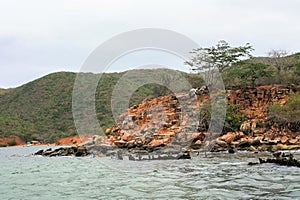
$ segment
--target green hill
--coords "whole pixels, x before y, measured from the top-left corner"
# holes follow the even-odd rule
[[[34,139],[51,141],[57,137],[74,134],[74,126],[72,122],[71,103],[72,85],[76,75],[73,73],[62,72],[48,75],[42,78],[36,80],[14,89],[12,92],[5,93],[0,96],[0,102],[1,106],[0,111],[0,135],[6,137],[13,135],[19,136],[24,140],[30,140]]]
[[[77,134],[72,113],[72,95],[74,82],[77,74],[70,72],[58,72],[40,78],[17,88],[9,89],[0,89],[0,137],[18,136],[25,141],[34,140],[38,140],[44,142],[53,142],[62,137],[71,136]],[[111,94],[119,80],[126,72],[120,73],[106,73],[102,74],[101,80],[98,84],[95,95],[96,113],[100,125],[105,128],[111,126],[114,122],[111,111]],[[275,72],[271,77],[258,77],[257,85],[274,84],[278,83],[280,77],[284,84],[300,84],[300,52],[277,60],[287,66],[279,77]],[[138,104],[145,99],[165,95],[172,92],[162,86],[155,84],[147,84],[137,89],[130,98],[130,105]],[[151,76],[159,76],[164,85],[172,84],[172,82],[178,84],[176,75],[172,75],[172,71],[166,71],[166,69],[156,69],[156,71],[143,70]],[[244,87],[250,83],[245,83],[246,85],[241,85],[242,79],[235,78],[227,75],[225,70],[223,76],[223,80],[226,87]],[[204,84],[198,75],[184,73],[176,71],[183,75],[189,82],[192,87],[198,87]],[[267,58],[252,58],[254,62],[261,62],[269,65],[269,69],[274,70],[274,60]],[[89,73],[84,73],[88,80],[93,80],[100,75]],[[139,73],[134,74],[135,78],[139,79]],[[231,66],[232,69],[239,66]],[[168,73],[161,73],[163,71]]]
[[[76,73],[68,72],[59,72],[45,76],[17,88],[12,89],[8,91],[4,90],[0,90],[0,137],[18,136],[25,141],[36,140],[44,142],[52,142],[59,138],[77,134],[73,120],[72,109],[72,99],[73,85],[76,77]],[[96,97],[96,110],[99,123],[103,126],[109,126],[113,125],[114,121],[112,117],[110,105],[111,100],[110,97],[115,85],[119,79],[124,73],[107,73],[103,74],[97,88]],[[150,84],[139,88],[131,98],[131,105],[139,103],[146,98],[164,95],[170,93],[167,89],[155,84]],[[201,80],[198,80],[195,75],[190,75],[183,73],[190,81],[194,87],[201,85]],[[97,78],[97,74],[86,74],[90,79]]]

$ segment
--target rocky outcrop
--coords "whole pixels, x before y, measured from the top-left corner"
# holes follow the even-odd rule
[[[38,155],[51,157],[60,156],[71,156],[80,157],[90,155],[90,153],[86,148],[84,145],[79,145],[81,146],[63,147],[55,149],[50,148],[45,150],[40,150],[37,152],[33,154],[36,156]]]
[[[295,125],[293,129],[282,125],[278,122],[271,119],[268,114],[268,106],[272,103],[276,103],[285,104],[290,94],[294,93],[296,89],[279,86],[261,86],[256,88],[250,88],[231,90],[226,91],[228,103],[238,105],[239,113],[245,116],[244,120],[238,130],[224,129],[222,135],[217,137],[207,132],[210,121],[199,122],[199,106],[200,110],[210,98],[206,91],[202,92],[197,98],[189,93],[184,93],[144,100],[141,104],[132,106],[118,118],[118,122],[113,126],[105,130],[106,136],[94,136],[84,142],[83,147],[79,146],[71,147],[66,150],[42,151],[38,155],[52,156],[61,155],[69,155],[78,156],[81,154],[74,151],[77,148],[81,148],[82,155],[109,156],[119,159],[139,160],[152,159],[173,159],[190,158],[190,152],[199,151],[205,148],[211,151],[227,151],[231,153],[242,150],[249,151],[272,151],[300,149],[300,130]],[[183,100],[188,105],[182,105]],[[197,119],[194,123],[191,119]],[[82,149],[86,149],[87,153]]]
[[[60,156],[64,156],[81,157],[90,155],[96,157],[110,157],[115,159],[124,160],[131,160],[135,161],[148,160],[157,160],[192,159],[189,151],[174,147],[170,148],[159,147],[149,146],[142,146],[139,148],[121,148],[115,145],[108,144],[106,138],[102,136],[94,136],[84,143],[79,145],[74,145],[70,147],[62,147],[54,149],[50,148],[44,150],[40,150],[32,155],[39,156],[53,157]]]
[[[300,167],[300,162],[294,158],[293,154],[286,154],[282,152],[278,152],[273,154],[273,158],[269,158],[265,159],[259,158],[259,162],[255,163],[251,162],[247,164],[250,165],[254,165],[268,163],[273,163],[279,165],[285,166],[289,166]]]
[[[22,140],[20,137],[16,136],[12,136],[10,137],[0,137],[0,147],[11,146],[20,145],[24,145],[27,144],[23,141]]]
[[[180,96],[166,96],[144,101],[142,104],[134,106],[128,109],[127,113],[125,113],[119,117],[119,125],[110,128],[105,131],[107,133],[112,133],[109,137],[110,142],[115,145],[121,148],[139,148],[143,146],[162,147],[170,144],[176,140],[176,136],[182,131],[180,124],[183,116],[181,111],[180,100],[176,97],[183,98],[188,98],[187,95],[182,95]],[[196,126],[194,127],[184,127],[189,128],[196,132]],[[193,103],[193,107],[196,107],[195,100]]]
[[[200,124],[188,125],[182,125],[187,123],[180,104],[180,100],[186,98],[190,98],[189,111],[197,110],[197,106],[203,105],[209,98],[208,94],[202,93],[197,99],[193,98],[190,90],[189,94],[180,94],[176,96],[166,96],[144,101],[142,104],[133,106],[125,113],[120,117],[121,125],[110,128],[107,132],[113,132],[114,134],[110,135],[110,142],[120,148],[139,148],[143,146],[163,147],[176,144],[183,145],[186,141],[190,149],[198,149],[203,145],[204,139],[208,137],[206,131],[210,122]],[[240,113],[245,116],[245,121],[243,121],[239,130],[231,130],[218,138],[212,138],[211,143],[215,144],[211,151],[238,150],[263,151],[273,151],[287,149],[296,149],[300,148],[300,130],[296,128],[292,129],[287,128],[273,121],[268,115],[268,106],[272,103],[276,103],[285,104],[288,99],[288,95],[294,93],[296,89],[278,85],[274,86],[262,86],[255,88],[248,88],[232,90],[227,90],[226,93],[228,104],[233,104],[238,105]],[[161,112],[153,110],[156,106],[160,106]],[[194,113],[189,116],[198,117],[198,113]]]

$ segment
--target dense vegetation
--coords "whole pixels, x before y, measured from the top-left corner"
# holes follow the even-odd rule
[[[198,48],[191,51],[191,59],[185,63],[192,71],[205,74],[207,82],[214,84],[214,76],[217,69],[222,75],[223,80],[227,88],[235,86],[242,87],[253,86],[264,84],[300,84],[300,53],[289,55],[285,50],[273,50],[268,53],[269,57],[253,57],[252,53],[254,50],[250,44],[248,43],[243,46],[233,47],[229,45],[226,41],[220,40],[215,46]]]
[[[6,137],[13,135],[19,136],[24,140],[31,140],[52,141],[60,137],[75,134],[75,131],[72,118],[71,107],[71,101],[72,85],[75,77],[75,73],[69,73],[64,72],[60,73],[54,73],[14,89],[13,92],[9,92],[5,93],[0,96],[0,102],[1,106],[0,111],[0,135]]]
[[[53,142],[62,137],[71,136],[77,134],[74,123],[72,113],[72,99],[73,85],[77,74],[70,72],[58,72],[46,76],[9,91],[0,92],[0,137],[18,136],[25,141],[36,140],[44,142]],[[125,73],[106,73],[102,75],[98,85],[95,97],[97,117],[101,126],[106,127],[113,125],[114,122],[111,111],[111,93],[120,77]],[[171,93],[172,92],[162,86],[155,84],[148,84],[139,88],[131,97],[130,105],[138,104],[147,98],[159,96]],[[182,73],[194,87],[202,84],[202,80],[196,79],[197,76],[190,74]],[[89,78],[97,78],[97,74],[88,74]]]
[[[224,82],[227,88],[236,86],[241,87],[246,87],[250,86],[253,87],[259,85],[282,84],[287,86],[293,84],[300,85],[300,53],[296,53],[288,56],[276,58],[268,57],[263,57],[251,58],[248,60],[233,64],[230,68],[226,69],[222,74]],[[288,67],[283,67],[279,69],[275,67],[276,63]]]

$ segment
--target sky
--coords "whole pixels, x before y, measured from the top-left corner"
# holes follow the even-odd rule
[[[268,51],[275,49],[282,49],[291,53],[300,51],[300,0],[253,0],[249,1],[235,0],[208,0],[204,1],[198,0],[153,0],[149,1],[135,0],[55,0],[48,1],[34,0],[19,1],[15,0],[0,0],[0,88],[7,88],[16,87],[50,73],[60,71],[71,71],[78,72],[85,61],[94,49],[112,37],[121,33],[141,28],[159,28],[168,29],[182,34],[194,40],[201,46],[205,47],[214,45],[220,40],[226,40],[231,46],[239,46],[249,42],[256,50],[252,53],[257,56],[266,56]],[[141,61],[146,57],[155,57],[161,60],[172,60],[171,64],[178,68],[182,67],[182,60],[163,53],[151,52],[138,52],[120,59],[115,63],[112,71],[121,71],[135,66],[136,59]]]

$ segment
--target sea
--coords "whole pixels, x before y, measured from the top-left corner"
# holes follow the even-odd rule
[[[12,147],[0,148],[0,199],[41,199],[45,200],[62,199],[158,199],[300,199],[300,168],[281,166],[273,164],[264,164],[249,166],[247,162],[258,162],[258,157],[268,157],[271,153],[264,153],[240,152],[235,154],[217,153],[200,154],[189,160],[151,160],[141,161],[119,160],[107,157],[103,158],[91,157],[49,157],[31,156],[34,152],[48,147],[22,147]],[[296,158],[300,160],[300,152],[293,152]]]

